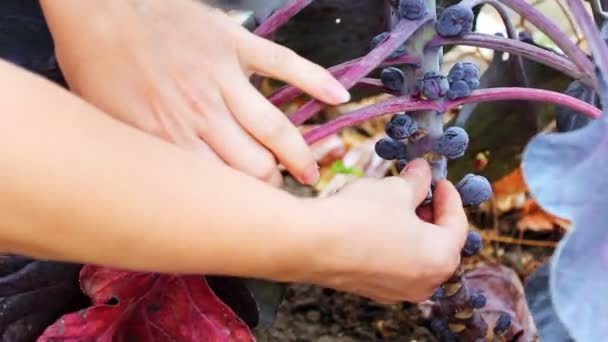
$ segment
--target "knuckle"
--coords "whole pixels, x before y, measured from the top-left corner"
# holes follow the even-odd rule
[[[170,142],[173,142],[171,136],[169,132],[164,125],[162,125],[159,121],[149,117],[141,121],[138,125],[141,130],[149,134]]]
[[[265,182],[274,181],[275,176],[278,171],[274,162],[264,162],[250,170],[250,174],[254,177],[261,180]]]
[[[259,133],[259,137],[261,141],[268,142],[274,142],[279,140],[287,131],[288,127],[283,120],[274,120],[266,122],[268,123],[263,125]]]
[[[280,67],[287,65],[291,61],[297,58],[296,53],[292,50],[288,48],[279,45],[273,44],[270,52],[268,56],[268,63],[269,67],[273,68]]]

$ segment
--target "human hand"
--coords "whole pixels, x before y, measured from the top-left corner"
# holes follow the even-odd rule
[[[86,100],[120,120],[178,145],[222,161],[253,176],[276,185],[282,182],[276,159],[302,183],[314,184],[319,174],[313,155],[299,132],[282,113],[261,95],[249,82],[249,77],[254,73],[284,81],[302,89],[316,98],[330,104],[338,104],[348,100],[348,92],[324,69],[298,56],[290,50],[250,33],[221,12],[191,0],[110,0],[91,3],[77,0],[42,0],[42,4],[55,41],[58,60],[70,88]]]
[[[443,181],[437,183],[433,196],[432,213],[425,213],[428,222],[416,215],[416,209],[427,195],[431,182],[431,172],[427,162],[419,159],[409,163],[400,177],[392,177],[380,180],[364,179],[346,187],[333,197],[327,199],[329,221],[337,227],[331,244],[321,245],[311,270],[301,280],[371,298],[381,303],[394,303],[402,301],[421,301],[429,298],[438,286],[452,276],[460,263],[460,252],[466,241],[468,225],[459,195],[451,183]]]

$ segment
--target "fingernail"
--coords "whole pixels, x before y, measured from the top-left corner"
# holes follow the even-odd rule
[[[317,183],[320,177],[319,166],[316,164],[312,164],[306,171],[303,177],[302,182],[306,184],[313,185]]]
[[[350,101],[351,97],[350,93],[340,84],[338,83],[337,85],[333,85],[329,87],[328,87],[327,91],[330,97],[336,102],[341,103],[339,104],[345,103]]]
[[[409,163],[408,163],[403,170],[401,174],[412,174],[416,176],[423,177],[425,176],[426,170],[426,165],[424,165],[424,163],[418,161],[414,161]]]

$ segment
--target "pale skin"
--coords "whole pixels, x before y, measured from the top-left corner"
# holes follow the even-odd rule
[[[79,41],[80,50],[61,47],[70,37],[59,38],[57,24],[68,18],[53,20],[51,3],[73,4],[82,3],[76,0],[42,0],[57,43],[60,60],[71,86],[75,84],[80,98],[36,76],[0,61],[0,101],[3,105],[0,130],[0,241],[6,252],[48,259],[96,264],[139,271],[227,275],[316,284],[365,296],[382,303],[424,300],[456,270],[466,237],[467,222],[458,193],[447,180],[437,183],[431,214],[421,220],[415,211],[426,195],[432,178],[426,161],[412,161],[399,177],[359,180],[328,199],[305,199],[292,196],[276,187],[274,157],[306,184],[315,181],[306,177],[306,171],[315,161],[294,127],[278,123],[278,129],[256,135],[258,120],[281,122],[280,116],[244,85],[233,92],[243,92],[219,114],[207,110],[205,91],[188,96],[179,95],[174,83],[158,88],[173,75],[170,66],[185,62],[180,58],[195,52],[202,59],[218,56],[230,61],[235,50],[197,47],[189,39],[171,49],[156,47],[156,54],[149,54],[150,45],[131,50],[132,60],[113,59],[112,39],[123,42],[121,37]],[[269,76],[287,80],[315,94],[314,79],[328,77],[321,69],[288,52],[288,58],[272,62],[279,74]],[[209,143],[194,123],[199,116],[215,128],[233,124],[218,117],[230,116],[249,137],[239,141],[223,138],[223,144]],[[249,72],[236,64],[225,68],[234,78],[214,78],[212,71],[201,67],[195,70],[205,79],[209,92],[220,92],[240,74],[245,81]],[[273,156],[273,171],[256,173],[257,159],[240,164],[247,157],[232,150],[255,149]],[[201,11],[219,26],[226,18],[188,0],[179,1],[194,6],[180,15]],[[173,25],[177,35],[197,32],[187,15]],[[139,12],[143,8],[122,8],[119,17],[170,9],[148,0],[160,7]],[[243,39],[255,49],[263,49],[268,43],[245,35]],[[114,64],[87,67],[95,55]],[[267,57],[251,55],[246,65],[262,65]],[[163,116],[181,124],[155,125],[153,119]],[[318,72],[301,75],[290,67],[312,68]],[[145,30],[169,30],[166,24]],[[86,37],[100,32],[93,23],[95,33],[79,32]],[[98,1],[111,7],[119,2]],[[233,34],[231,28],[216,34]],[[202,102],[191,108],[191,99]],[[153,115],[145,109],[160,109]],[[64,28],[66,35],[76,29]],[[229,39],[213,37],[220,43]],[[301,150],[304,155],[289,155]],[[140,73],[128,73],[137,67]]]

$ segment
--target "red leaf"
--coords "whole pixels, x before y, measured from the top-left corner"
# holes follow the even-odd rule
[[[228,341],[251,342],[255,340],[245,323],[238,318],[231,309],[218,299],[209,287],[203,276],[181,276],[125,272],[101,267],[85,266],[80,275],[81,288],[92,300],[93,306],[75,313],[65,315],[46,330],[37,342],[78,341],[112,342],[135,341],[201,341],[224,342]]]

